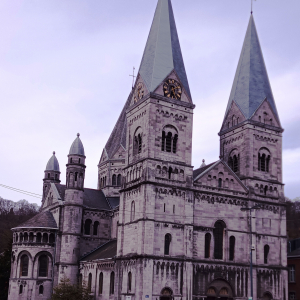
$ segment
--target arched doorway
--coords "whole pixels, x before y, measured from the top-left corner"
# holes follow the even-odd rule
[[[232,300],[233,298],[233,293],[232,289],[230,285],[227,281],[220,279],[216,279],[209,284],[206,294],[207,298],[207,300],[214,300],[218,299],[225,300]]]
[[[172,294],[173,294],[171,289],[168,288],[164,288],[161,293],[160,300],[171,300],[173,299]]]
[[[265,293],[264,294],[264,295],[262,299],[265,300],[272,300],[273,299],[272,295],[268,292],[267,292]]]

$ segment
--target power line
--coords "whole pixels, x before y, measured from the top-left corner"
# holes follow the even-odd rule
[[[28,196],[34,197],[40,199],[41,199],[42,195],[41,195],[34,193],[22,190],[12,187],[1,184],[0,185],[1,187],[14,191],[19,193],[24,194]]]

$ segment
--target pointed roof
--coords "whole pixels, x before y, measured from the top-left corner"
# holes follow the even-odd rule
[[[125,150],[126,148],[126,133],[127,129],[126,112],[130,105],[132,96],[132,92],[131,92],[123,108],[115,126],[105,146],[105,150],[107,154],[109,159],[111,159],[115,153],[119,148],[121,145]]]
[[[57,159],[55,155],[55,151],[54,151],[52,156],[49,160],[46,166],[45,172],[46,171],[55,171],[60,172],[59,164]]]
[[[85,156],[84,148],[82,142],[80,138],[79,139],[80,134],[78,132],[77,137],[72,144],[69,152],[69,155],[80,155]]]
[[[141,76],[150,92],[154,92],[155,90],[170,73],[175,70],[179,78],[190,98],[191,96],[188,82],[180,46],[172,7],[171,0],[158,0],[158,2],[155,14],[144,52],[139,71],[140,76]]]
[[[251,117],[260,105],[266,98],[272,108],[277,119],[279,120],[279,118],[269,80],[259,40],[254,21],[253,15],[251,15],[248,26],[243,46],[233,84],[225,115],[225,119],[233,101],[237,104],[246,118],[246,119],[250,119]]]
[[[15,228],[50,228],[54,229],[58,228],[57,225],[57,224],[51,212],[49,211],[45,211],[36,215],[32,218],[23,223]]]

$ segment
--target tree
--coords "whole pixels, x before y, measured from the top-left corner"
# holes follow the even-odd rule
[[[72,300],[76,299],[77,300],[89,300],[91,299],[89,290],[88,289],[85,285],[86,284],[80,285],[76,284],[72,285],[69,280],[65,275],[65,277],[61,279],[61,281],[58,286],[54,288],[51,300]]]
[[[8,241],[8,246],[5,250],[5,251],[0,254],[0,300],[6,300],[8,296],[8,292],[9,282],[11,267],[11,256],[12,240]]]

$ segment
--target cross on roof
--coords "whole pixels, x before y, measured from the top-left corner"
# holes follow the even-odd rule
[[[134,80],[137,76],[134,75],[135,67],[133,67],[133,75],[128,75],[132,77],[133,77],[132,86],[132,90],[134,86]]]

